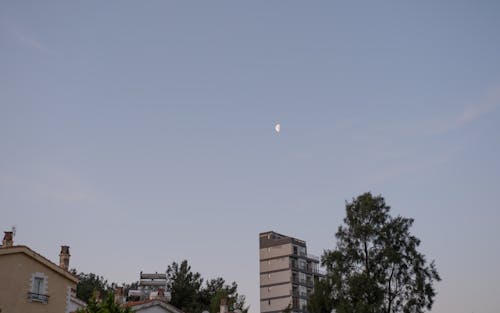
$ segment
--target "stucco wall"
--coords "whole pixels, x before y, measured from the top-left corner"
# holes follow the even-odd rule
[[[68,287],[72,288],[76,288],[76,284],[58,273],[23,253],[0,255],[0,307],[3,313],[66,313]],[[27,293],[31,291],[31,281],[34,273],[43,273],[47,278],[46,286],[49,299],[47,304],[36,302],[29,302]]]
[[[260,285],[267,285],[286,282],[290,282],[291,280],[291,270],[285,270],[283,271],[275,272],[267,274],[261,274],[260,277]]]
[[[289,284],[277,285],[268,287],[264,287],[260,288],[260,298],[263,299],[283,296],[290,295],[292,286],[288,283]]]
[[[291,254],[292,252],[292,244],[290,243],[288,244],[274,246],[267,248],[263,248],[259,250],[260,258],[261,260],[264,259],[276,257],[281,256],[286,256]]]
[[[288,257],[281,257],[283,258],[273,259],[269,260],[260,262],[260,271],[261,273],[269,271],[279,270],[282,269],[286,269],[290,267],[290,262]]]
[[[291,305],[291,297],[289,297],[285,298],[275,299],[271,300],[271,305],[268,304],[270,303],[266,300],[260,302],[260,312],[265,313],[263,312],[277,311],[281,311],[285,309],[290,303]]]

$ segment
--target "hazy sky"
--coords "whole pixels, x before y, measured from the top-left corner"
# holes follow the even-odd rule
[[[273,230],[306,240],[311,253],[318,255],[335,244],[334,233],[344,217],[344,202],[366,191],[383,195],[395,214],[416,218],[413,233],[422,239],[421,250],[436,263],[443,280],[437,287],[438,294],[433,312],[494,313],[500,312],[500,212],[500,57],[500,1],[348,1],[342,2],[278,1],[179,1],[53,2],[3,1],[0,10],[0,231],[17,225],[16,243],[27,245],[56,262],[61,244],[71,245],[71,268],[103,275],[111,281],[126,282],[137,281],[140,271],[164,271],[171,262],[186,259],[206,277],[224,276],[228,281],[236,280],[251,305],[251,313],[259,313],[258,232]],[[274,123],[281,122],[281,135],[274,134]]]

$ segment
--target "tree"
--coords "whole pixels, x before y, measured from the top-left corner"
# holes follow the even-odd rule
[[[89,299],[88,306],[84,309],[79,309],[76,313],[132,313],[131,308],[122,308],[117,304],[115,302],[113,293],[108,293],[106,297],[102,302],[98,303],[93,297]]]
[[[218,290],[211,300],[210,308],[209,313],[215,313],[219,312],[221,299],[226,299],[227,301],[228,311],[233,312],[238,310],[243,313],[247,313],[250,307],[245,306],[245,296],[240,295],[236,292],[236,288],[235,283],[233,283],[234,291],[232,292],[228,292],[228,289],[223,288]]]
[[[237,294],[237,283],[226,284],[226,281],[221,277],[205,281],[198,272],[193,272],[189,263],[185,260],[179,264],[175,262],[168,266],[167,271],[167,288],[171,294],[171,304],[179,308],[187,313],[199,313],[206,310],[212,313],[218,312],[221,298],[227,298],[229,311],[240,310],[244,313],[248,313],[248,308],[245,304],[245,296]]]
[[[321,264],[327,268],[326,282],[319,285],[311,297],[309,307],[312,313],[326,313],[331,307],[338,313],[384,313],[405,312],[420,313],[431,309],[436,295],[433,285],[440,277],[433,261],[428,265],[425,256],[417,250],[420,240],[408,232],[414,220],[400,216],[394,217],[389,215],[390,208],[381,196],[372,196],[370,192],[359,196],[350,203],[346,202],[346,216],[344,220],[345,225],[339,227],[336,234],[337,244],[334,250],[325,250]],[[322,294],[327,296],[328,301],[322,298]]]
[[[94,292],[98,292],[102,297],[106,294],[109,289],[109,285],[107,280],[105,280],[103,276],[99,276],[93,273],[89,273],[87,274],[82,272],[78,274],[76,270],[72,268],[71,272],[79,278],[79,281],[77,285],[76,292],[77,297],[85,302],[89,302]]]
[[[331,285],[327,279],[316,279],[314,285],[314,292],[310,295],[308,303],[308,311],[315,313],[331,313],[333,306],[333,302],[330,296],[331,294]]]
[[[199,299],[200,289],[204,280],[198,272],[193,273],[191,270],[191,266],[188,264],[187,260],[183,260],[180,265],[175,262],[168,266],[167,271],[167,288],[171,294],[171,304],[187,313],[201,313]]]

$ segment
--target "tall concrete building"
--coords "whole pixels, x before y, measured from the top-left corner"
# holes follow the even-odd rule
[[[306,242],[302,240],[280,234],[273,231],[265,232],[259,234],[259,241],[260,247],[259,251],[260,267],[260,313],[276,313],[281,312],[286,309],[289,305],[294,312],[307,312],[307,301],[308,295],[313,291],[315,279],[325,276],[320,272],[319,265],[319,258],[311,255],[307,253],[307,249]]]

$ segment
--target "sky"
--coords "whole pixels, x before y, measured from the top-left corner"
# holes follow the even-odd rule
[[[317,1],[153,1],[77,2],[55,1],[5,1],[0,4],[0,226],[5,231],[16,225],[15,244],[25,244],[57,263],[60,244],[71,245],[70,267],[102,275],[114,283],[138,281],[140,271],[163,271],[174,261],[186,260],[207,279],[219,276],[238,283],[253,313],[259,313],[258,233],[272,230],[308,241],[308,252],[318,255],[335,246],[335,232],[345,216],[345,202],[367,191],[384,197],[393,214],[416,219],[411,232],[422,240],[420,250],[435,262],[443,281],[436,284],[437,296],[432,312],[495,313],[500,311],[500,232],[499,221],[500,170],[500,1]],[[273,129],[277,122],[282,126],[278,136]]]

